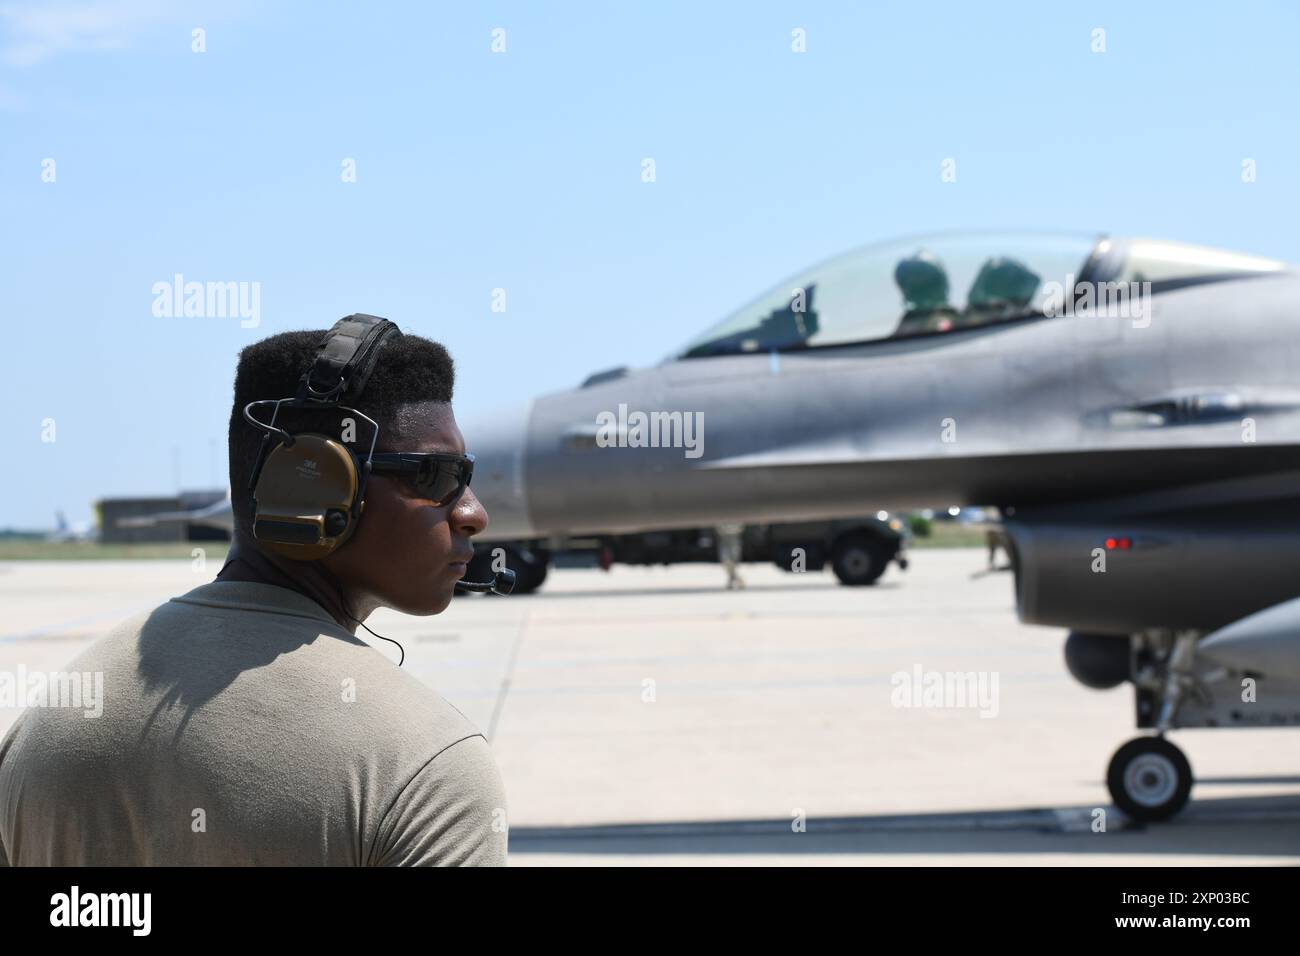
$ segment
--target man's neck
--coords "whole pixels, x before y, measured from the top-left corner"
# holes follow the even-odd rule
[[[267,584],[287,588],[308,597],[327,611],[339,625],[355,635],[359,621],[349,611],[346,597],[337,581],[319,563],[293,561],[280,558],[262,551],[236,531],[225,563],[215,579],[219,581],[241,581]]]

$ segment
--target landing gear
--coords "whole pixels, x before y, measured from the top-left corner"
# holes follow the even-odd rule
[[[1133,635],[1130,646],[1132,654],[1131,673],[1137,693],[1138,727],[1153,727],[1156,735],[1130,740],[1114,754],[1107,771],[1107,786],[1115,804],[1131,818],[1145,823],[1170,819],[1187,803],[1193,782],[1191,767],[1181,750],[1164,738],[1167,732],[1180,726],[1204,726],[1195,719],[1179,721],[1180,711],[1185,703],[1206,704],[1211,700],[1197,673],[1196,652],[1200,633],[1192,630],[1170,631],[1154,630]],[[1102,646],[1112,638],[1072,634],[1066,646],[1072,673],[1087,684],[1087,677],[1098,678],[1092,686],[1109,685],[1118,668],[1113,649]],[[1074,673],[1080,664],[1087,673]]]
[[[1107,770],[1107,785],[1114,803],[1130,817],[1141,822],[1156,822],[1168,819],[1182,809],[1189,797],[1193,781],[1190,765],[1182,751],[1163,737],[1139,737],[1124,744],[1113,757]]]

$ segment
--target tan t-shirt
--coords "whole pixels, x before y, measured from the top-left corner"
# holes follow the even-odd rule
[[[506,859],[506,810],[502,781],[485,738],[453,705],[334,622],[321,606],[294,591],[266,584],[220,581],[206,584],[124,624],[86,650],[64,671],[103,674],[102,715],[88,717],[86,708],[28,706],[0,745],[0,865],[501,865]]]

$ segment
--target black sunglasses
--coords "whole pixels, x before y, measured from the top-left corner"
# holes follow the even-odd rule
[[[390,452],[372,454],[371,459],[371,471],[375,474],[397,475],[405,479],[417,494],[439,506],[450,504],[460,497],[471,481],[475,459],[473,454]]]

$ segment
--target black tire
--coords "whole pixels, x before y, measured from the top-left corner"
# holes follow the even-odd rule
[[[478,545],[465,576],[468,581],[485,581],[493,579],[493,551],[499,547],[504,549],[504,565],[516,573],[516,580],[512,595],[527,594],[537,590],[546,579],[549,568],[549,552],[541,548],[521,549],[513,546],[493,545]]]
[[[536,550],[532,553],[532,560],[526,562],[521,560],[521,568],[526,568],[528,577],[528,589],[520,593],[530,593],[540,588],[546,579],[549,571],[549,554],[544,551]]]
[[[1180,749],[1162,737],[1138,737],[1124,744],[1111,759],[1107,772],[1107,786],[1114,802],[1128,817],[1141,822],[1156,822],[1166,820],[1178,813],[1188,801],[1193,782],[1193,776],[1190,764]]]
[[[873,584],[885,571],[890,555],[882,542],[867,534],[853,533],[842,537],[835,542],[832,557],[833,571],[841,583],[847,586],[865,586]]]

